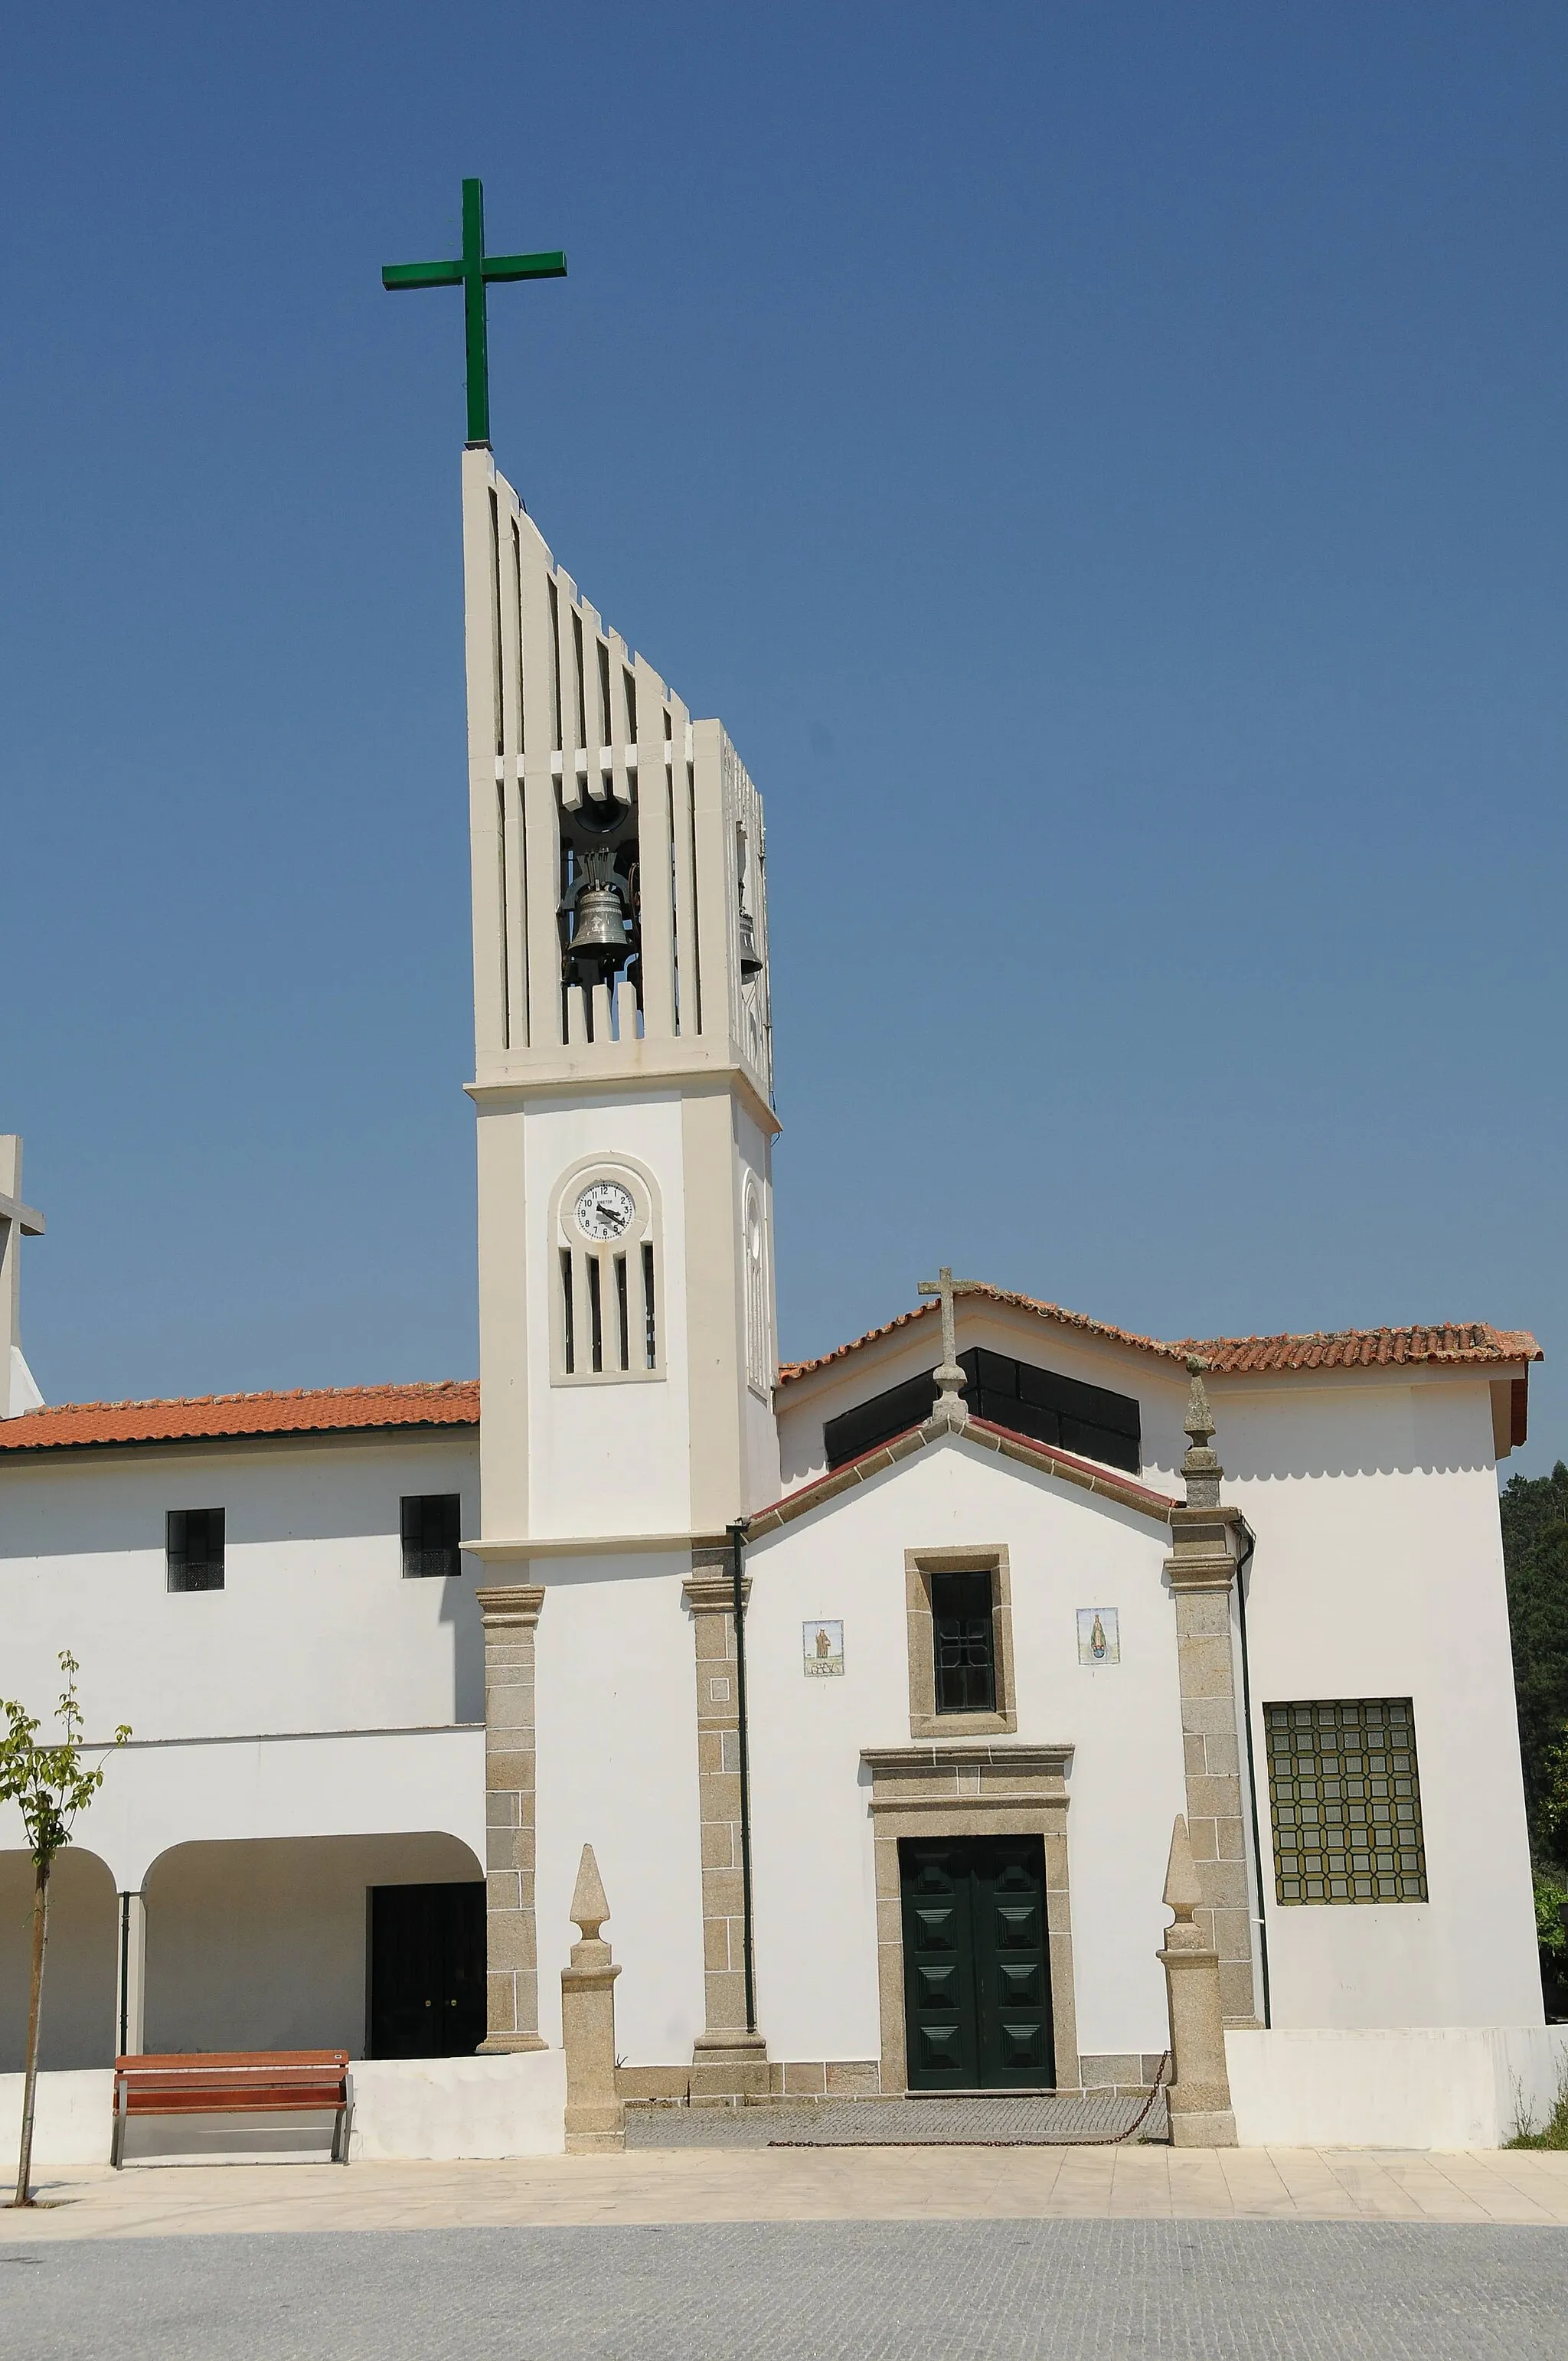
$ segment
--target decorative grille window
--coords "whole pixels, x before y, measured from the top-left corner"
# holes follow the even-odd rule
[[[935,1703],[937,1714],[996,1711],[995,1640],[992,1576],[989,1571],[933,1572],[931,1585],[934,1644]]]
[[[1367,1904],[1424,1901],[1428,1897],[1411,1699],[1394,1699],[1267,1704],[1264,1707],[1277,1901],[1282,1904]]]
[[[222,1590],[225,1587],[225,1510],[222,1508],[167,1511],[166,1523],[166,1562],[167,1589],[171,1592]]]
[[[461,1495],[435,1495],[432,1496],[404,1496],[401,1500],[402,1575],[406,1578],[455,1578],[460,1571]]]

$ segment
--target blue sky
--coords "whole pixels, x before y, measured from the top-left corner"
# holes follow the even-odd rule
[[[468,1374],[477,1364],[456,478],[463,423],[459,299],[383,295],[379,265],[455,250],[460,178],[483,176],[492,247],[566,247],[571,278],[491,297],[496,454],[574,577],[698,712],[723,716],[768,801],[781,1139],[777,1166],[783,1349],[817,1351],[904,1307],[938,1260],[1159,1335],[1481,1317],[1541,1334],[1529,1469],[1567,1452],[1563,880],[1568,16],[1534,5],[686,6],[126,5],[14,16],[1,102],[0,508],[0,1126],[26,1135],[27,1191],[50,1219],[25,1269],[24,1341],[50,1400]]]

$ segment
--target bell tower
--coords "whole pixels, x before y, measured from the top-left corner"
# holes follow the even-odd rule
[[[466,660],[478,1165],[483,1556],[537,1555],[540,1543],[709,1536],[778,1494],[771,1154],[773,1136],[764,834],[760,797],[720,723],[699,720],[599,616],[559,566],[486,446],[469,445],[462,458]]]

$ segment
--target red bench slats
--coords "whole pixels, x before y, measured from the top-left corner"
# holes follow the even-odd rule
[[[299,2051],[148,2054],[124,2056],[115,2059],[114,2164],[121,2161],[125,2122],[130,2114],[172,2115],[259,2112],[301,2112],[331,2107],[335,2111],[333,2158],[347,2163],[347,2126],[350,2111],[347,2051]]]

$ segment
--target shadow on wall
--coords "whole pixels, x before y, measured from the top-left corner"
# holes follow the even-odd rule
[[[466,1843],[442,1832],[200,1843],[176,1846],[155,1861],[147,1878],[147,1997],[144,2040],[150,2052],[276,2048],[341,2048],[365,2055],[367,2000],[367,1896],[371,1886],[477,1881],[484,1872]]]
[[[117,1949],[117,1900],[111,1871],[98,1856],[72,1845],[58,1856],[51,1874],[48,1943],[40,2035],[40,2069],[61,2070],[107,2067],[115,2059]],[[29,1993],[35,1871],[30,1853],[0,1851],[0,2073],[23,2071]]]
[[[1255,1399],[1210,1388],[1218,1428],[1215,1444],[1230,1483],[1328,1477],[1489,1473],[1494,1462],[1489,1388],[1425,1383],[1402,1386],[1372,1378],[1333,1389],[1270,1389]]]

